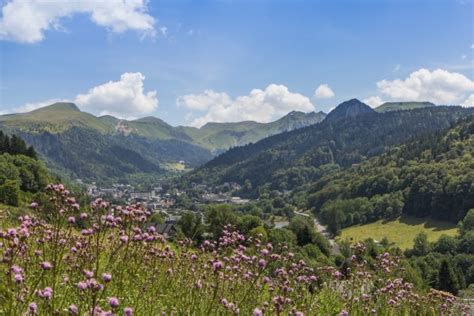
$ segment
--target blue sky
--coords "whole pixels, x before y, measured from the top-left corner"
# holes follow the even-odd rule
[[[118,22],[112,10],[87,6],[69,9],[67,16],[62,15],[61,1],[57,1],[58,8],[30,8],[41,15],[36,30],[16,22],[23,12],[15,7],[17,1],[0,1],[3,10],[0,25],[1,51],[0,68],[0,111],[9,112],[35,108],[51,100],[78,100],[81,109],[98,114],[112,114],[123,117],[157,116],[173,124],[192,124],[198,126],[208,121],[232,121],[246,119],[269,121],[292,109],[326,111],[346,99],[356,97],[375,105],[388,100],[426,100],[444,104],[461,104],[472,106],[474,102],[473,62],[474,46],[474,17],[473,2],[468,0],[392,1],[137,1],[136,7],[123,7],[130,15]],[[316,88],[323,84],[327,87],[315,95]]]

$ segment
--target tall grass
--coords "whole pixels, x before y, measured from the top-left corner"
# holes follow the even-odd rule
[[[254,315],[431,315],[467,313],[451,294],[433,290],[427,293],[420,293],[401,278],[403,271],[398,265],[398,259],[386,252],[370,264],[365,260],[366,250],[362,244],[354,245],[354,253],[345,268],[325,267],[310,267],[283,246],[282,251],[276,252],[273,245],[261,242],[258,238],[248,238],[227,225],[219,237],[196,246],[186,240],[170,244],[147,223],[150,214],[139,205],[113,206],[105,201],[97,200],[89,207],[80,207],[64,186],[59,184],[47,186],[51,197],[47,207],[31,203],[36,216],[23,216],[18,227],[12,227],[0,232],[0,315],[230,315],[235,314]]]

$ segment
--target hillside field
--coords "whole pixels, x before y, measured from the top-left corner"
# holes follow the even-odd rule
[[[393,221],[386,221],[380,220],[373,223],[362,225],[357,225],[342,229],[339,239],[343,240],[347,239],[355,241],[360,241],[369,238],[379,241],[386,237],[389,241],[394,243],[402,249],[412,248],[413,244],[413,240],[418,233],[422,232],[426,233],[430,242],[436,241],[441,235],[445,234],[450,236],[454,236],[458,234],[458,230],[455,224],[423,218],[419,218],[403,216]]]

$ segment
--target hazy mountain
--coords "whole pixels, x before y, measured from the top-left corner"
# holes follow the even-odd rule
[[[387,102],[375,108],[374,110],[378,112],[384,112],[402,110],[409,110],[428,107],[432,107],[436,106],[436,105],[430,102]]]
[[[232,123],[218,123],[212,122],[206,124],[200,128],[186,127],[181,127],[182,130],[197,143],[205,147],[210,149],[214,152],[221,152],[232,147],[239,146],[255,142],[269,136],[288,131],[315,124],[321,121],[325,118],[326,114],[322,112],[317,112],[305,113],[297,111],[293,111],[276,121],[268,123],[260,123],[252,121],[247,121]]]

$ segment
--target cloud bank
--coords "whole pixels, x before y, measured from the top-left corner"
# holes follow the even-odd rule
[[[459,73],[449,71],[441,69],[437,69],[432,71],[423,68],[413,72],[406,79],[382,80],[376,83],[380,93],[394,100],[401,101],[428,101],[441,105],[462,104],[471,92],[474,92],[474,81]]]
[[[284,85],[270,84],[264,89],[253,89],[249,94],[232,98],[227,94],[223,92],[216,92],[212,90],[207,90],[200,94],[191,94],[178,97],[176,101],[178,107],[183,107],[193,111],[188,117],[188,123],[194,126],[199,127],[209,122],[235,122],[249,120],[261,122],[269,122],[277,119],[291,111],[296,110],[307,112],[313,111],[314,107],[309,98],[301,94],[290,92],[288,88]],[[196,111],[200,113],[195,116]]]
[[[45,31],[62,29],[61,21],[74,15],[79,14],[85,14],[89,16],[90,20],[99,26],[104,27],[108,30],[114,33],[120,33],[129,30],[139,31],[144,37],[148,35],[152,36],[156,34],[154,27],[155,19],[148,12],[146,0],[108,0],[104,1],[96,0],[13,0],[6,3],[2,8],[2,16],[0,20],[0,39],[14,41],[24,43],[34,43],[42,41],[45,36]]]

